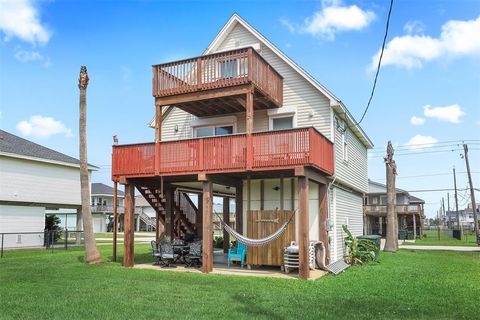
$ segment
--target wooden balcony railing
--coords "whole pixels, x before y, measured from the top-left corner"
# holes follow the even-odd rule
[[[154,97],[162,97],[195,92],[203,90],[223,88],[245,84],[252,83],[279,106],[283,104],[283,79],[281,75],[267,63],[263,57],[251,48],[246,48],[212,54],[153,66],[152,93]]]
[[[247,155],[247,138],[246,134],[231,135],[161,142],[159,148],[159,154],[155,154],[155,143],[124,145],[114,146],[112,157],[112,176],[141,177],[159,175],[173,175],[192,174],[200,172],[214,173],[246,171],[248,166]],[[334,168],[333,144],[313,127],[284,130],[253,133],[252,137],[253,155],[251,170],[258,170],[279,169],[297,166],[313,166],[329,174],[333,174]],[[155,166],[156,161],[160,162]]]
[[[367,205],[366,204],[365,209],[366,214],[376,215],[380,215],[388,213],[387,212],[387,205]],[[400,214],[416,214],[420,213],[421,209],[420,210],[420,205],[397,205],[397,213]]]

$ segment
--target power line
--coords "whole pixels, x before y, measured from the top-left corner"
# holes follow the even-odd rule
[[[355,126],[358,126],[363,120],[367,112],[372,101],[376,86],[383,56],[387,37],[388,35],[390,20],[393,4],[393,0],[391,0],[387,18],[385,32],[384,36],[380,55],[374,80],[373,86],[372,89],[367,105],[359,122],[356,123]]]
[[[476,145],[480,144],[480,140],[451,140],[449,141],[438,141],[434,143],[426,143],[408,144],[396,146],[394,147],[395,149],[396,150],[404,148],[410,148],[413,146],[437,146],[443,144],[459,145],[459,144],[468,142],[469,144]],[[377,147],[370,149],[376,151],[377,148],[381,151],[385,151],[386,147],[382,146],[383,147]]]
[[[421,175],[403,176],[397,176],[396,179],[416,178],[425,177],[444,176],[451,175],[451,171],[450,173],[441,173],[429,174]],[[470,173],[476,174],[480,173],[480,171],[475,171]],[[457,174],[467,174],[467,172],[457,172]],[[381,180],[386,178],[375,178],[372,180]]]
[[[412,155],[416,155],[433,153],[450,152],[454,152],[459,150],[450,149],[448,150],[444,150],[426,151],[417,151],[402,153],[395,153],[395,156]],[[373,156],[369,158],[382,158],[385,156]],[[480,148],[472,148],[468,150],[480,150]]]

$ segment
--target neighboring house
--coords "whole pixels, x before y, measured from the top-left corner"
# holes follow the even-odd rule
[[[79,225],[80,221],[78,213],[81,205],[79,165],[79,160],[22,138],[0,129],[0,233],[19,233],[4,236],[4,247],[26,247],[43,245],[43,233],[45,225],[45,213],[54,212],[73,210],[75,226]],[[97,167],[90,165],[88,170],[97,170]],[[19,234],[29,232],[31,234]]]
[[[472,230],[474,226],[474,218],[471,204],[467,204],[467,208],[459,210],[458,215],[458,219],[460,222],[460,224],[457,223],[457,214],[455,210],[451,210],[446,212],[446,217],[445,217],[448,228],[452,229],[456,229],[459,225],[463,229],[468,229]],[[480,203],[476,203],[477,208],[476,210],[477,212],[477,217],[480,221]]]
[[[93,218],[94,233],[112,232],[113,220],[114,191],[113,188],[102,183],[91,183],[91,210]],[[117,209],[119,214],[123,214],[123,204],[124,194],[122,191],[118,191],[117,196]]]
[[[424,205],[425,201],[409,194],[407,191],[396,188],[396,206],[398,222],[399,239],[413,239],[418,237],[422,237],[423,233],[425,217],[424,214]],[[387,185],[369,180],[369,191],[365,198],[364,212],[365,216],[365,234],[378,234],[385,238],[386,234],[387,198]]]
[[[339,99],[238,15],[234,14],[200,57],[153,66],[153,91],[156,107],[156,116],[153,123],[157,143],[117,146],[113,148],[112,173],[114,181],[121,182],[130,193],[136,187],[152,199],[151,203],[165,221],[167,237],[173,237],[176,232],[172,222],[177,216],[170,199],[175,189],[187,185],[202,194],[199,212],[211,213],[211,197],[216,193],[233,192],[236,199],[236,230],[252,238],[261,237],[291,215],[285,211],[298,210],[291,231],[287,231],[278,245],[270,245],[268,250],[248,249],[247,264],[283,264],[283,247],[293,240],[299,243],[302,259],[300,263],[300,277],[308,277],[307,253],[309,241],[319,240],[324,243],[330,262],[342,259],[345,253],[343,225],[347,225],[354,235],[363,234],[363,197],[368,191],[367,149],[372,148],[372,143]],[[202,223],[194,229],[204,240],[204,272],[211,271],[211,223],[210,214],[202,214]],[[279,217],[275,219],[254,218],[263,216]],[[128,267],[134,259],[124,262]]]

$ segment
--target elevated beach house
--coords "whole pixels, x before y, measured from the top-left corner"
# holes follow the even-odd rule
[[[296,210],[295,217],[281,237],[265,247],[247,249],[247,265],[283,265],[283,248],[294,241],[299,245],[299,277],[309,278],[309,258],[308,253],[310,241],[321,241],[326,249],[327,259],[332,262],[342,259],[345,252],[342,225],[346,224],[355,235],[363,234],[363,196],[368,192],[367,149],[372,148],[372,143],[340,100],[238,15],[234,14],[200,56],[153,66],[152,94],[155,98],[155,141],[148,143],[113,146],[112,175],[114,182],[125,185],[125,243],[124,266],[133,266],[133,239],[134,191],[135,187],[148,199],[157,212],[157,223],[164,225],[166,238],[182,237],[183,232],[193,232],[203,240],[203,272],[209,272],[213,269],[212,222],[212,197],[217,194],[235,198],[235,229],[249,238],[262,238],[269,235],[290,218],[292,211]],[[184,197],[186,193],[174,193],[183,188],[199,194],[198,207],[192,204],[195,215],[189,217],[180,210],[175,210],[175,197]],[[230,216],[224,212],[223,220]]]
[[[42,246],[44,242],[45,214],[55,214],[62,218],[63,212],[72,212],[72,228],[81,230],[81,196],[79,160],[0,129],[0,234],[3,234],[3,247],[10,248]],[[89,173],[99,169],[95,166],[89,165]]]

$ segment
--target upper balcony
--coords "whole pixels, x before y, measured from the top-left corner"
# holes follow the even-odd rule
[[[255,110],[281,107],[283,103],[283,78],[276,70],[267,63],[265,59],[252,48],[248,47],[240,49],[211,54],[197,57],[153,66],[152,93],[156,100],[156,104],[161,106],[172,105],[199,117],[225,113],[244,112],[246,103],[245,92],[253,89],[253,106]]]
[[[387,205],[366,205],[365,208],[365,213],[366,215],[377,216],[386,216],[387,214]],[[421,214],[421,205],[403,205],[397,204],[396,208],[397,214]]]
[[[172,141],[114,146],[112,154],[112,179],[117,182],[119,177],[132,178],[159,176],[169,176],[192,175],[203,173],[228,173],[252,171],[281,170],[293,169],[298,166],[309,166],[330,175],[334,172],[333,144],[313,127],[277,131],[257,132],[252,134],[250,141],[247,134],[239,134]],[[247,151],[250,145],[252,150],[250,158]]]

